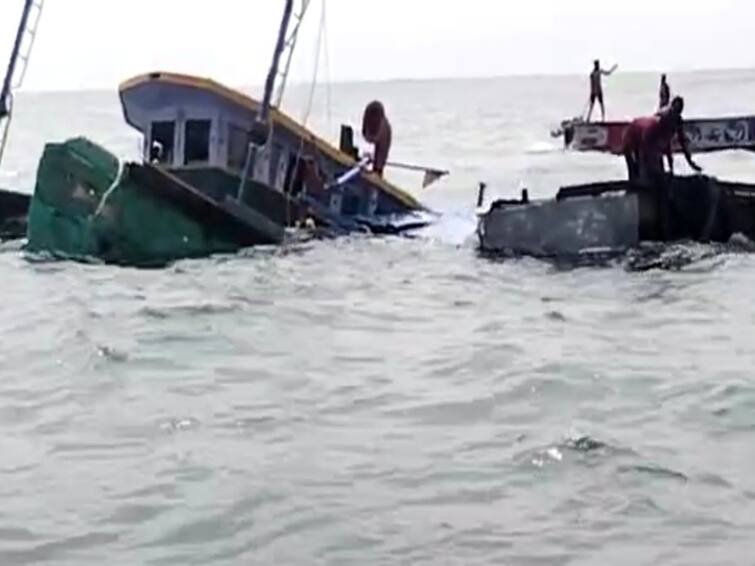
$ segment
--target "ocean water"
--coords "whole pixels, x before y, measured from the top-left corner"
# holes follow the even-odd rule
[[[592,266],[561,265],[529,259],[494,261],[477,256],[473,234],[477,182],[489,182],[492,194],[515,194],[524,185],[536,196],[553,195],[560,185],[624,175],[621,159],[564,153],[548,132],[563,118],[581,113],[586,92],[583,77],[524,78],[333,85],[317,92],[310,125],[333,140],[340,122],[356,123],[366,102],[377,97],[386,103],[394,128],[394,159],[451,169],[453,175],[418,196],[444,215],[438,224],[412,238],[353,238],[177,263],[160,271],[43,261],[25,256],[18,243],[2,246],[0,269],[4,299],[0,320],[0,564],[113,565],[339,564],[720,565],[752,563],[755,552],[755,351],[750,334],[755,322],[755,257],[740,247],[677,246],[668,252],[689,259],[664,269],[636,272],[620,260]],[[0,185],[30,192],[43,142],[85,134],[126,158],[137,155],[139,138],[124,125],[115,93],[21,94]],[[718,72],[670,76],[672,87],[687,97],[689,117],[754,112],[755,72]],[[609,117],[647,114],[655,107],[656,75],[617,75],[605,83]],[[700,157],[709,175],[748,180],[755,178],[751,154]],[[307,89],[293,88],[286,106],[298,118],[307,104]],[[421,179],[393,171],[396,180],[413,190]]]

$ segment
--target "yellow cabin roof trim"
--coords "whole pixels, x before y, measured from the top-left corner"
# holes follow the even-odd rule
[[[153,72],[134,77],[122,83],[119,87],[119,93],[123,94],[127,91],[143,85],[156,82],[188,87],[211,92],[216,95],[255,112],[261,107],[259,102],[240,92],[227,87],[210,79],[180,74],[164,72]],[[273,122],[292,132],[303,140],[312,144],[320,151],[346,167],[353,167],[356,163],[350,156],[344,153],[300,124],[278,109],[272,108],[271,115]],[[423,208],[421,204],[410,194],[375,174],[369,172],[367,176],[371,182],[383,190],[394,196],[407,206],[417,208]]]

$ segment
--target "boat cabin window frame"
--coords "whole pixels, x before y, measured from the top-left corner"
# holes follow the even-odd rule
[[[183,153],[181,162],[182,166],[200,165],[206,165],[210,163],[212,156],[212,140],[213,120],[206,118],[193,118],[187,119],[183,122]]]
[[[229,122],[227,130],[227,140],[226,165],[230,170],[239,172],[243,171],[251,141],[251,135],[250,130],[237,123]]]

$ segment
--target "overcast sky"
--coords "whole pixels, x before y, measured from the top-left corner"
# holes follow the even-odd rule
[[[593,57],[620,64],[622,70],[674,70],[755,67],[755,51],[750,44],[755,26],[755,3],[748,0],[326,0],[331,80],[493,76],[516,74],[582,73],[588,71]],[[270,56],[284,0],[48,0],[25,87],[32,89],[112,88],[127,77],[153,69],[172,70],[213,77],[234,86],[262,84]],[[322,1],[314,0],[299,47],[293,80],[304,80],[310,76]],[[22,0],[0,0],[0,56],[4,64],[12,42]]]

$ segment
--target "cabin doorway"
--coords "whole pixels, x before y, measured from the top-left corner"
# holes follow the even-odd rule
[[[173,161],[175,144],[175,122],[171,121],[159,121],[151,123],[150,140],[150,145],[148,151],[148,157],[150,162],[155,163],[171,165]]]

